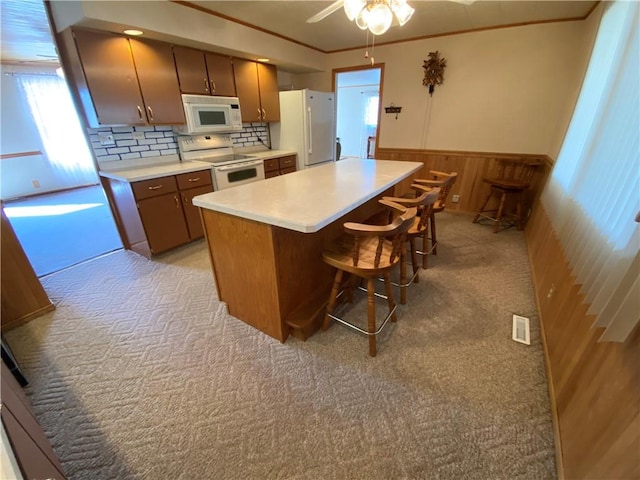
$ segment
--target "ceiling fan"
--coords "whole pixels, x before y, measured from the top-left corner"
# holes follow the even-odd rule
[[[406,3],[406,0],[384,0],[380,2],[361,0],[337,0],[316,14],[307,19],[307,23],[315,23],[320,21],[332,14],[338,10],[344,7],[347,17],[351,20],[358,19],[358,14],[366,10],[370,11],[372,6],[375,6],[376,3],[380,3],[391,6],[392,10],[396,13],[396,18],[401,25],[407,22],[414,10]],[[405,13],[406,18],[403,23],[401,18],[396,12],[393,4],[398,4],[408,6],[410,13]],[[449,1],[466,5],[470,5],[477,0],[447,0]],[[367,29],[366,24],[364,27],[359,25],[360,28]]]

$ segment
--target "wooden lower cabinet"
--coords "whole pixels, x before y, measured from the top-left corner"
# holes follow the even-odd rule
[[[294,172],[296,171],[296,155],[288,155],[288,156],[276,158],[266,159],[264,161],[265,178],[269,178]]]
[[[155,178],[131,183],[114,179],[102,178],[105,190],[115,206],[117,220],[125,248],[130,249],[147,257],[164,252],[204,236],[198,209],[192,203],[193,197],[213,191],[211,171],[207,169],[201,171]]]
[[[187,229],[186,222],[181,202],[177,192],[157,196],[143,200],[138,201],[138,211],[144,228],[151,252],[152,253],[160,253],[189,242],[189,235]]]

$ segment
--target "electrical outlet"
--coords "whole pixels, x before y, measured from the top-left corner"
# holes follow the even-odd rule
[[[40,184],[39,180],[32,180],[32,184],[34,188],[40,188]]]
[[[457,195],[452,195],[452,203],[458,203],[460,199],[460,195],[455,194]]]
[[[145,135],[144,132],[139,132],[137,131],[132,133],[132,138],[135,140],[143,140],[145,139]]]
[[[99,143],[103,146],[115,145],[115,142],[114,137],[112,133],[104,132],[100,132],[98,133]]]

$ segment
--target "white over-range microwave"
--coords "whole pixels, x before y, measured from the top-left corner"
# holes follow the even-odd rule
[[[240,131],[242,130],[242,121],[239,98],[235,97],[221,97],[201,95],[184,95],[183,93],[182,98],[186,121],[186,125],[173,127],[178,134],[191,135]]]

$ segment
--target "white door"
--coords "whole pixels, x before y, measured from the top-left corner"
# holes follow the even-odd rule
[[[307,129],[305,129],[307,154],[306,159],[306,165],[313,165],[335,160],[335,94],[322,92],[306,92],[305,107]]]

